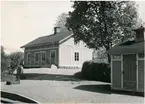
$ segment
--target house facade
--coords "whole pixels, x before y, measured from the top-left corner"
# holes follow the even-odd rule
[[[73,33],[68,31],[64,32],[58,32],[56,28],[53,30],[55,30],[54,34],[47,36],[40,37],[21,47],[22,48],[24,48],[24,67],[30,68],[35,67],[51,67],[51,65],[55,65],[59,68],[77,68],[82,67],[83,62],[87,60],[92,60],[92,52],[93,50],[86,47],[84,43],[81,40],[80,42],[76,44],[74,41],[74,38],[72,37]]]
[[[136,38],[132,40],[128,40],[119,44],[115,46],[109,51],[111,56],[111,88],[114,89],[119,90],[123,90],[139,92],[144,92],[144,76],[145,70],[144,65],[145,61],[144,44],[145,46],[144,34],[145,28],[143,27],[141,27],[133,31],[137,32],[136,33]]]

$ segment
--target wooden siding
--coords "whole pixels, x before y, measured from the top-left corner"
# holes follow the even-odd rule
[[[124,55],[127,59],[127,61],[125,62],[125,59],[122,58],[120,61],[120,59],[114,60],[111,56],[112,61],[111,62],[111,87],[112,89],[121,90],[131,91],[144,92],[144,76],[145,72],[144,67],[144,58],[138,58],[138,54],[135,55],[136,54],[122,54],[123,57]],[[124,71],[126,66],[124,66],[130,64],[127,62],[131,62],[128,60],[132,60],[130,61],[134,60],[134,62],[130,65],[133,65],[133,67],[131,66],[129,66],[129,70],[127,71],[135,69],[137,70],[133,72],[132,71],[128,72],[129,74],[127,75],[123,75],[122,73],[123,69]],[[129,78],[130,80],[130,82],[128,82],[129,87],[125,88],[124,86],[126,86],[125,83],[122,83],[123,86],[121,88],[121,82],[125,82],[122,80],[127,79]],[[131,82],[132,80],[136,82],[134,82],[135,84],[134,86]],[[133,56],[130,55],[134,55],[134,57],[133,59]],[[124,65],[123,63],[127,63]],[[132,75],[132,76],[129,75],[133,74]],[[122,67],[122,72],[121,70]],[[131,86],[133,85],[134,87]],[[137,64],[137,68],[136,66]],[[130,56],[132,57],[129,57]]]
[[[144,70],[144,60],[138,60],[138,90],[140,91],[144,91],[144,75],[145,71]]]
[[[137,86],[136,84],[137,82],[136,78],[137,80],[136,76],[137,72],[136,74],[136,54],[129,54],[127,55],[123,55],[123,68],[124,72],[123,77],[123,87],[126,89],[132,90],[136,90]]]
[[[25,50],[24,56],[25,54],[24,63],[24,67],[30,67],[28,68],[33,67],[50,67],[51,66],[50,55],[50,51],[52,50],[56,50],[56,52],[55,65],[58,66],[58,48],[48,48],[42,49],[44,48],[40,48],[38,49],[34,49],[30,50],[29,48],[29,50]],[[42,60],[42,52],[45,52],[46,53],[45,57],[46,55],[45,59],[47,60],[43,61]],[[32,61],[28,62],[28,58],[27,55],[30,54],[31,56],[31,60]],[[35,61],[35,54],[38,53],[38,61]]]
[[[90,60],[92,60],[92,54],[93,50],[86,47],[85,46],[85,45],[81,40],[80,43],[76,44],[74,44],[74,38],[71,38],[69,39],[63,43],[61,45],[60,43],[59,50],[59,67],[82,67],[82,65],[85,61]],[[79,54],[79,60],[77,61],[75,61],[75,52],[78,52]]]
[[[115,88],[121,88],[121,61],[112,61],[112,87]]]

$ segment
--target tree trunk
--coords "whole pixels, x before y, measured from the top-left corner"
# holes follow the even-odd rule
[[[111,61],[110,55],[108,54],[107,54],[109,65]]]
[[[107,53],[108,62],[110,65],[111,59],[109,53]],[[107,52],[108,52],[110,48],[109,45],[105,47]]]

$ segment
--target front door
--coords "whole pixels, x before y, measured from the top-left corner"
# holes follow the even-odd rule
[[[135,54],[132,54],[128,55],[123,55],[123,88],[125,89],[132,90],[136,90],[136,55]]]

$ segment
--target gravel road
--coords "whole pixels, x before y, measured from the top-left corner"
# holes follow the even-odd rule
[[[140,96],[132,95],[124,93],[115,93],[110,90],[110,84],[97,81],[74,80],[70,80],[70,76],[72,77],[73,74],[81,70],[79,69],[53,69],[41,68],[39,69],[24,69],[24,73],[32,75],[31,78],[29,75],[28,79],[21,80],[21,83],[19,84],[9,85],[9,86],[4,84],[6,83],[4,82],[1,83],[1,88],[2,90],[11,92],[18,93],[36,100],[42,103],[89,103],[132,103],[143,104],[144,102],[144,98]],[[46,78],[48,77],[52,76],[51,77],[53,78]],[[65,78],[66,78],[66,80],[62,79]],[[58,80],[61,79],[63,80]]]

